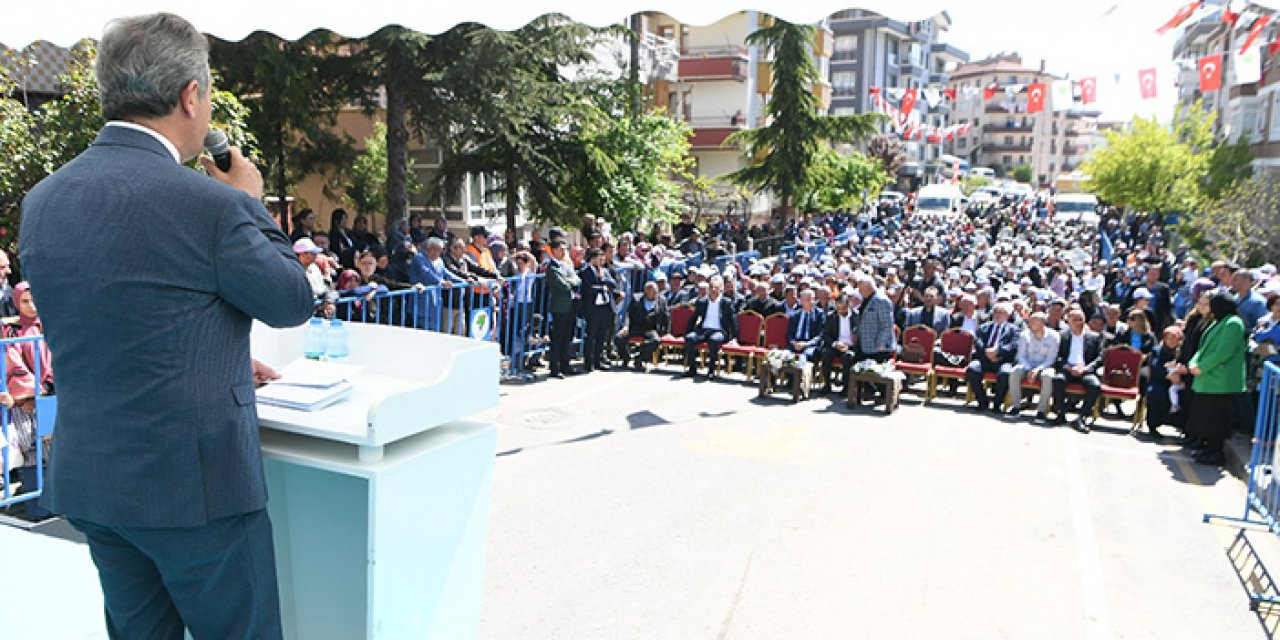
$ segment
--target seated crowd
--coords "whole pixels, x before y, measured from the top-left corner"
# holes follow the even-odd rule
[[[1034,408],[1034,420],[1070,425],[1087,434],[1099,400],[1139,399],[1151,435],[1168,425],[1183,431],[1203,463],[1223,464],[1223,441],[1234,427],[1248,429],[1260,359],[1277,357],[1272,346],[1280,337],[1280,281],[1272,264],[1251,269],[1224,261],[1203,265],[1183,247],[1169,248],[1169,234],[1159,218],[1108,211],[1099,225],[1051,223],[1037,207],[1017,204],[959,216],[917,216],[895,207],[796,217],[777,230],[792,247],[773,258],[733,259],[745,239],[764,237],[771,231],[724,215],[702,230],[687,216],[675,225],[615,233],[589,215],[574,234],[558,229],[519,240],[511,230],[499,241],[483,228],[471,229],[470,242],[453,236],[443,218],[424,231],[419,217],[403,220],[380,243],[360,217],[348,231],[344,213],[335,210],[331,232],[319,235],[303,217],[295,248],[312,274],[317,295],[372,296],[379,291],[416,287],[438,297],[464,295],[489,279],[539,276],[537,289],[507,294],[534,308],[517,326],[504,325],[525,346],[531,368],[546,362],[553,378],[620,365],[643,370],[661,349],[682,352],[686,375],[721,376],[722,361],[748,347],[787,349],[818,368],[822,391],[832,392],[856,362],[888,362],[956,390],[963,383],[978,409],[1015,417]],[[427,328],[454,331],[465,304],[437,299]],[[763,318],[785,318],[785,335],[766,345]],[[570,367],[580,333],[581,370]]]

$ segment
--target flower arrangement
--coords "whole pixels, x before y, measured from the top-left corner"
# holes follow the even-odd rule
[[[796,354],[788,350],[776,349],[772,349],[764,356],[764,361],[770,369],[776,371],[781,368],[787,366],[795,366],[797,362],[797,358]]]
[[[888,362],[876,362],[875,360],[868,359],[855,363],[851,368],[851,372],[857,374],[871,374],[882,378],[895,379],[905,379],[905,375],[894,369],[892,364]]]

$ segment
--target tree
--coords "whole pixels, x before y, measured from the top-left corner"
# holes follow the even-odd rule
[[[820,151],[812,171],[813,185],[807,192],[807,198],[800,203],[808,210],[817,210],[858,209],[866,197],[876,195],[892,181],[879,160],[857,152],[845,155],[828,148]]]
[[[386,203],[388,159],[387,154],[387,128],[385,123],[379,121],[374,123],[374,134],[364,140],[364,150],[357,155],[350,169],[344,193],[345,198],[358,213],[370,215],[382,210]],[[407,190],[410,195],[415,194],[421,190],[421,185],[414,174],[410,173],[407,177]]]
[[[1026,164],[1021,164],[1013,167],[1011,175],[1016,182],[1025,183],[1031,183],[1033,176],[1033,171],[1032,167]]]
[[[771,189],[781,198],[783,215],[812,182],[811,174],[822,146],[828,143],[853,143],[874,133],[881,116],[877,114],[861,114],[850,116],[820,116],[817,111],[818,101],[811,88],[820,79],[810,53],[814,27],[775,20],[772,25],[758,30],[748,36],[746,43],[764,48],[772,52],[774,76],[771,97],[767,106],[769,124],[765,127],[738,131],[728,138],[727,144],[744,144],[752,156],[763,156],[760,160],[729,175],[731,181],[757,191]]]
[[[1203,191],[1205,196],[1212,199],[1218,199],[1228,187],[1240,181],[1250,178],[1253,174],[1252,166],[1253,156],[1248,142],[1242,134],[1235,143],[1223,143],[1215,147],[1210,154],[1208,170],[1204,180]]]
[[[490,174],[497,176],[506,200],[506,224],[513,229],[522,202],[534,216],[546,221],[569,221],[573,214],[564,197],[573,172],[603,166],[597,148],[582,144],[578,134],[585,130],[589,136],[608,128],[599,120],[607,116],[587,97],[587,84],[567,79],[564,70],[585,65],[594,60],[591,49],[599,34],[591,27],[549,14],[511,32],[476,27],[441,49],[449,63],[438,71],[438,108],[431,129],[445,148],[444,160],[430,182],[432,196],[457,188],[467,175]]]
[[[990,181],[983,177],[970,175],[965,180],[963,188],[965,195],[970,195],[979,188],[990,185]]]
[[[1135,117],[1126,132],[1106,131],[1107,147],[1095,151],[1081,166],[1081,171],[1089,176],[1088,189],[1102,200],[1148,213],[1170,213],[1192,211],[1200,201],[1202,180],[1209,166],[1213,116],[1197,103],[1178,113],[1171,127],[1162,126],[1155,118]]]
[[[329,32],[315,31],[296,41],[287,41],[265,32],[256,32],[238,43],[210,39],[210,62],[220,85],[243,98],[248,111],[244,122],[258,141],[258,149],[264,161],[269,193],[273,193],[280,204],[281,220],[287,231],[288,219],[283,214],[289,188],[313,173],[342,173],[354,157],[351,138],[334,133],[337,116],[350,91],[343,82],[350,72],[347,56],[335,55],[338,39]],[[325,183],[325,194],[334,195],[337,190],[333,184]]]
[[[868,143],[867,155],[879,162],[884,172],[890,176],[895,177],[906,161],[907,157],[905,145],[896,135],[886,134],[878,134],[871,137]]]
[[[1237,181],[1226,187],[1218,198],[1207,200],[1202,207],[1184,217],[1178,226],[1179,232],[1193,245],[1218,258],[1226,259],[1243,264],[1255,263],[1280,258],[1280,183],[1258,176]]]

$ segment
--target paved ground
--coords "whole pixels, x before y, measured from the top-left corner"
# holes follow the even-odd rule
[[[737,383],[675,380],[667,372],[644,375],[616,372],[504,388],[500,436],[482,638],[680,638],[1256,638],[1268,636],[1263,621],[1249,611],[1244,589],[1225,552],[1235,531],[1201,524],[1203,512],[1239,514],[1245,487],[1234,478],[1194,464],[1177,449],[1130,437],[1118,421],[1088,435],[962,413],[949,401],[921,408],[913,395],[895,416],[848,411],[832,397],[791,405],[784,400],[758,401],[753,388]],[[1276,539],[1251,535],[1263,554],[1276,553]]]
[[[1128,437],[1119,423],[1088,436],[957,412],[948,400],[924,409],[910,395],[898,415],[850,411],[827,397],[793,406],[783,400],[756,401],[753,386],[672,379],[669,373],[610,373],[503,388],[502,408],[489,416],[501,424],[481,637],[486,640],[563,639],[620,640],[1022,638],[1264,638],[1277,619],[1255,617],[1226,552],[1235,531],[1199,523],[1203,512],[1239,513],[1245,489],[1237,480],[1192,464],[1176,450]],[[0,610],[6,639],[104,638],[96,580],[83,545],[0,526]],[[1262,534],[1251,537],[1270,567],[1280,567],[1280,540]]]

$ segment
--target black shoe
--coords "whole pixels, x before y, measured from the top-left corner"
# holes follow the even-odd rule
[[[1226,461],[1224,452],[1221,450],[1203,450],[1193,456],[1193,460],[1198,464],[1214,466],[1224,466]]]
[[[642,360],[636,359],[633,364],[633,370],[640,372],[647,372],[647,366]]]
[[[1046,413],[1042,412],[1037,412],[1034,417],[1034,422],[1039,423],[1044,423],[1048,421],[1048,417]]]
[[[823,394],[829,394],[833,393],[833,389],[831,385],[827,384],[822,387],[821,392]]]
[[[717,370],[710,370],[706,375],[706,380],[715,380],[719,378],[719,374]]]
[[[1072,429],[1084,434],[1088,434],[1091,430],[1089,426],[1085,421],[1083,417],[1077,417],[1071,424]]]
[[[601,362],[596,365],[596,369],[603,371],[608,371],[612,369],[611,365],[605,362]]]
[[[1164,440],[1164,436],[1160,432],[1158,427],[1148,426],[1147,428],[1148,434],[1153,440],[1162,441]]]
[[[681,377],[690,378],[696,376],[696,370],[690,369],[686,369]]]
[[[1059,414],[1050,421],[1050,424],[1057,426],[1064,425],[1068,423],[1064,415]]]
[[[549,374],[549,378],[561,379],[565,379],[568,377],[564,373],[560,372]]]

